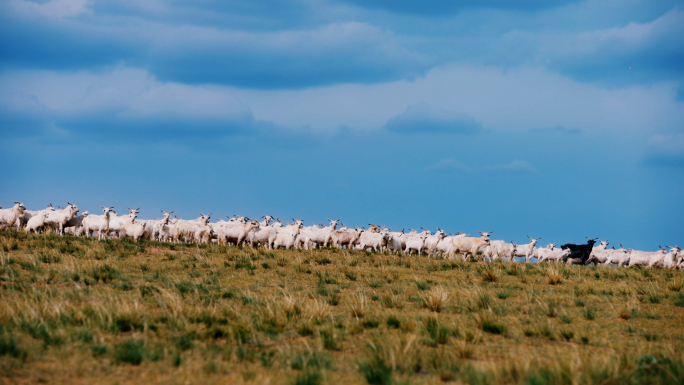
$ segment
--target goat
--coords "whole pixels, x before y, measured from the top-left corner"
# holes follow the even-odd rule
[[[566,244],[561,246],[561,249],[569,249],[570,253],[568,256],[564,257],[564,261],[569,265],[579,264],[581,265],[585,265],[591,253],[593,246],[598,238],[593,239],[587,237],[588,241],[586,245]]]
[[[333,245],[338,248],[346,248],[351,249],[360,236],[363,231],[356,230],[352,229],[343,229],[339,230],[335,229],[331,234],[331,240]]]
[[[26,209],[24,205],[21,202],[13,201],[15,204],[12,208],[6,209],[0,209],[0,229],[5,229],[14,225],[19,217],[23,214]]]
[[[37,233],[41,230],[46,226],[46,220],[49,214],[47,211],[42,213],[38,214],[31,217],[25,227],[25,230],[30,233],[33,232]]]
[[[479,232],[482,236],[478,238],[468,236],[454,237],[452,241],[451,249],[448,251],[449,257],[453,258],[456,253],[463,253],[463,258],[466,259],[470,255],[476,256],[475,255],[483,253],[490,242],[489,235],[493,232]]]
[[[589,257],[587,260],[586,265],[593,263],[598,266],[598,263],[605,264],[610,250],[606,249],[609,243],[608,241],[601,241],[599,238],[599,245],[593,247]]]
[[[425,246],[426,240],[430,235],[423,234],[418,237],[410,239],[406,241],[405,246],[404,253],[407,255],[411,255],[412,251],[416,251],[417,255],[421,255],[423,250]]]
[[[620,244],[621,249],[616,249],[606,250],[607,255],[606,258],[605,265],[610,265],[615,264],[619,267],[622,267],[629,263],[629,254],[626,248]]]
[[[219,232],[217,232],[217,236],[219,240],[219,243],[223,243],[226,244],[230,242],[236,244],[236,246],[241,246],[243,242],[247,239],[248,234],[253,230],[259,229],[259,222],[252,220],[246,224],[238,223],[231,224],[220,228]]]
[[[545,248],[537,249],[537,256],[538,262],[551,261],[559,262],[563,260],[569,256],[571,252],[569,249],[555,249],[555,244],[551,243]]]
[[[289,249],[294,247],[296,238],[299,234],[301,229],[303,226],[303,221],[293,219],[293,223],[286,226],[278,228],[277,231],[276,238],[273,244],[273,248],[276,249],[282,247]]]
[[[317,246],[327,247],[332,240],[332,234],[340,220],[332,220],[325,218],[330,222],[329,226],[321,228],[314,226],[303,228],[300,233],[296,241],[296,245],[303,244],[304,249],[308,250],[313,247],[314,248],[319,247]]]
[[[98,240],[103,239],[108,236],[109,229],[110,213],[114,207],[107,207],[101,206],[104,214],[102,216],[98,215],[89,215],[84,218],[82,222],[83,229],[85,236],[92,236],[93,232],[96,231],[98,232]]]
[[[507,243],[502,240],[493,240],[495,241],[490,241],[489,245],[485,249],[483,253],[483,258],[488,259],[491,261],[498,259],[506,259],[512,261],[516,253],[517,247],[516,243]]]
[[[437,232],[433,235],[427,235],[425,242],[425,248],[429,257],[434,256],[437,252],[437,246],[439,242],[446,238],[446,233],[437,226]]]
[[[540,238],[532,238],[527,236],[531,241],[530,243],[521,245],[517,245],[516,250],[515,257],[525,257],[527,263],[529,263],[531,259],[535,249],[535,245],[536,245]]]
[[[379,252],[390,236],[387,232],[383,234],[381,233],[370,232],[367,230],[361,233],[358,241],[358,245],[359,249],[364,250],[369,248],[374,251]]]
[[[137,215],[137,209],[132,211],[129,207],[130,212],[127,220],[123,224],[123,226],[120,232],[120,238],[130,237],[137,242],[144,234],[147,223],[136,223],[135,219]]]
[[[659,251],[653,252],[640,251],[631,249],[629,249],[629,260],[628,267],[637,266],[641,266],[652,267],[661,262],[667,253],[665,248],[661,247]]]
[[[68,201],[68,207],[59,210],[53,211],[49,211],[48,216],[46,220],[47,224],[54,227],[58,232],[59,235],[64,235],[64,227],[68,220],[72,219],[78,212],[79,210],[75,205]]]
[[[47,205],[45,209],[35,211],[33,210],[25,210],[18,218],[14,224],[19,228],[25,228],[30,218],[36,215],[40,215],[48,211],[53,211],[55,210],[51,203]]]
[[[67,221],[64,226],[64,232],[72,235],[79,236],[81,232],[82,228],[82,223],[84,218],[90,214],[87,210],[80,215],[75,216]]]
[[[122,238],[121,232],[125,224],[129,221],[131,215],[136,216],[139,212],[139,208],[135,209],[131,209],[130,207],[126,207],[129,211],[127,215],[119,216],[117,212],[113,211],[114,215],[110,214],[109,233],[114,235],[118,238]]]
[[[246,241],[250,243],[250,247],[254,247],[254,245],[262,245],[268,249],[272,249],[273,244],[277,236],[277,227],[271,226],[270,223],[273,217],[269,216],[264,216],[264,221],[259,222],[259,227],[256,229],[254,229],[248,233]]]

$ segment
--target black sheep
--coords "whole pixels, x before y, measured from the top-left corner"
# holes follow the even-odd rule
[[[570,255],[564,258],[564,262],[570,260],[572,264],[576,264],[585,265],[591,254],[593,246],[598,238],[594,239],[586,237],[589,239],[588,243],[584,245],[568,244],[562,245],[560,249],[568,249],[571,251]]]

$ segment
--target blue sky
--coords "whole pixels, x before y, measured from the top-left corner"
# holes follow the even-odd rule
[[[30,208],[70,201],[93,212],[101,205],[141,207],[141,217],[156,218],[160,210],[173,210],[184,218],[195,218],[198,211],[224,215],[299,217],[310,223],[340,216],[347,225],[385,224],[393,228],[441,227],[449,232],[495,231],[492,238],[523,242],[528,235],[559,243],[580,242],[590,235],[643,250],[684,241],[684,5],[676,1],[437,1],[429,3],[410,0],[161,1],[7,0],[0,3],[0,151],[0,206],[20,199]]]

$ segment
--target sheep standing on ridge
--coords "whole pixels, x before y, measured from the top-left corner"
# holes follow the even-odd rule
[[[21,202],[13,201],[15,204],[12,208],[6,209],[0,209],[0,229],[6,229],[10,227],[15,224],[18,218],[23,214],[26,209],[24,205]]]
[[[18,228],[25,228],[30,218],[36,215],[41,215],[46,212],[51,211],[55,211],[55,209],[51,203],[47,205],[46,204],[46,208],[41,210],[26,210],[20,215],[15,224]]]
[[[68,202],[68,207],[58,210],[54,211],[50,211],[47,218],[47,223],[51,226],[57,231],[59,235],[64,235],[64,227],[67,221],[73,218],[79,210],[77,207],[70,202]]]
[[[84,218],[82,222],[83,231],[86,236],[92,236],[95,231],[99,232],[98,233],[98,240],[104,239],[108,237],[109,229],[110,212],[112,211],[114,207],[105,207],[101,206],[102,210],[103,208],[104,215],[89,215]]]
[[[25,230],[30,233],[37,233],[45,227],[47,218],[49,214],[48,212],[44,212],[37,215],[32,216],[28,221],[25,227]]]
[[[69,234],[77,236],[81,235],[82,225],[83,219],[89,215],[89,212],[86,210],[80,215],[75,216],[67,221],[64,226],[64,230],[65,234]]]

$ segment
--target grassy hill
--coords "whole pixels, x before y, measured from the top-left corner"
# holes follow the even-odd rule
[[[362,384],[415,383],[602,384],[684,384],[684,271],[671,271],[498,262],[486,263],[440,260],[331,249],[313,251],[257,250],[208,245],[165,244],[153,242],[101,241],[77,237],[0,232],[0,383],[149,383]]]

